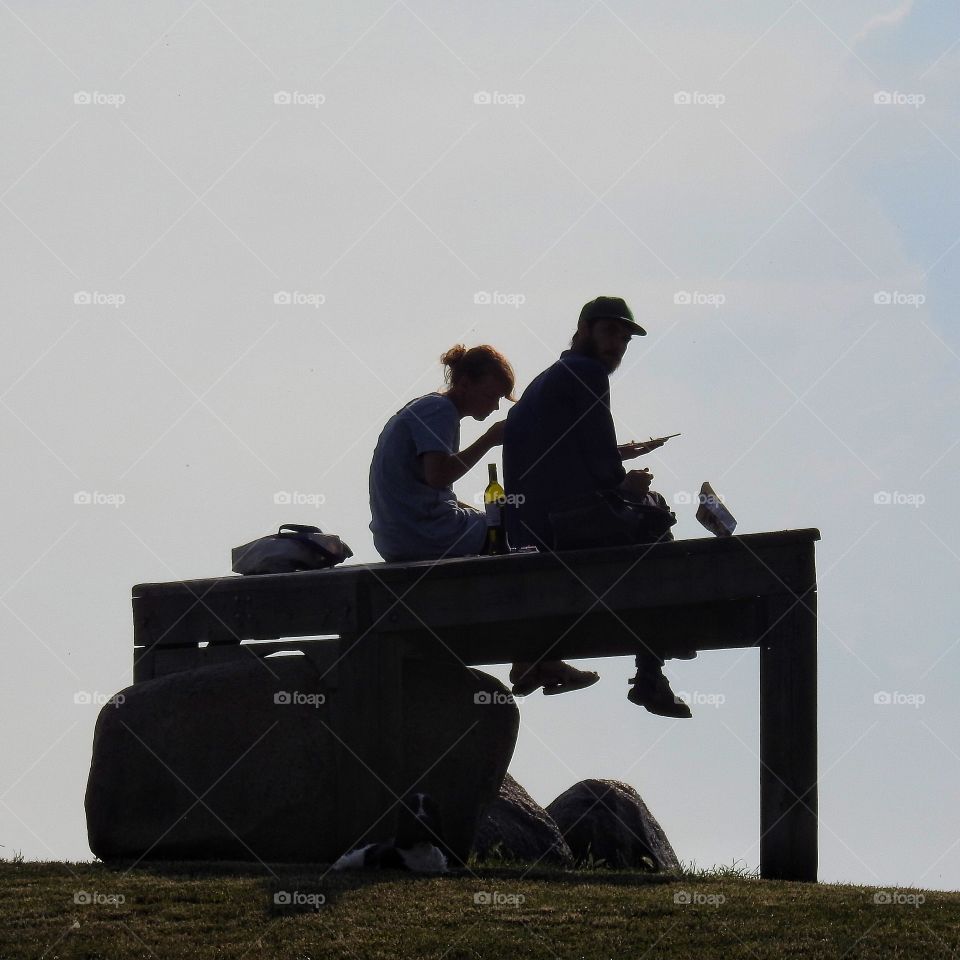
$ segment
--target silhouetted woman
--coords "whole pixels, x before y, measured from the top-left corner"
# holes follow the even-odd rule
[[[496,446],[502,445],[504,421],[496,422],[465,450],[460,450],[460,421],[469,416],[481,422],[498,409],[501,398],[513,401],[514,372],[506,358],[489,344],[468,348],[457,344],[441,356],[447,389],[414,399],[389,419],[379,437],[370,468],[369,490],[372,519],[370,526],[377,551],[388,562],[436,559],[477,554],[483,549],[486,533],[485,514],[458,500],[451,487]],[[546,692],[562,692],[587,686],[599,679],[596,673],[580,671],[560,661],[545,661],[538,664],[514,664],[510,677],[515,693],[522,696],[544,685]]]

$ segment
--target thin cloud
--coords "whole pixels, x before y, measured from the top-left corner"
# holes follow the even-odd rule
[[[901,5],[887,13],[876,15],[868,21],[856,36],[855,42],[860,43],[876,30],[897,26],[909,16],[914,6],[914,0],[905,0]]]

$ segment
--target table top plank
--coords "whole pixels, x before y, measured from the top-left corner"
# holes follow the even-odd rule
[[[534,643],[538,629],[567,629],[586,618],[614,621],[658,609],[705,608],[712,604],[777,595],[800,596],[815,587],[814,548],[818,530],[801,530],[550,553],[529,553],[392,564],[358,564],[320,571],[135,585],[133,589],[135,644],[165,647],[328,634],[434,632],[434,636],[474,638],[499,630]]]
[[[529,572],[574,564],[578,567],[599,563],[629,563],[639,557],[649,558],[649,563],[676,556],[692,556],[705,553],[718,559],[726,554],[781,545],[799,545],[820,540],[820,531],[814,528],[737,535],[727,538],[708,537],[653,544],[644,544],[551,552],[516,553],[505,556],[474,556],[398,563],[342,564],[326,570],[252,576],[227,575],[221,577],[165,582],[146,582],[133,586],[133,598],[171,594],[203,595],[209,591],[228,590],[240,582],[250,592],[268,591],[279,583],[287,584],[292,577],[328,589],[340,579],[374,577],[387,581],[404,580],[419,574],[428,574],[433,580],[473,575],[484,567],[489,567],[491,573]]]

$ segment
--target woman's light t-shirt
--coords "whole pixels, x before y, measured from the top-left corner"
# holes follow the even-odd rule
[[[377,551],[387,561],[435,559],[479,553],[484,543],[486,528],[484,513],[460,507],[451,485],[442,489],[431,488],[425,481],[421,453],[440,452],[450,455],[459,452],[460,416],[453,402],[440,393],[432,393],[409,402],[389,420],[380,434],[370,468],[369,491],[372,519],[370,526]]]

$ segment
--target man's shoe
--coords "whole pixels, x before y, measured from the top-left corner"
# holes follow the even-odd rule
[[[692,718],[689,705],[675,696],[666,677],[660,672],[642,677],[638,674],[631,682],[632,685],[627,697],[630,702],[643,707],[655,715],[676,718]]]

